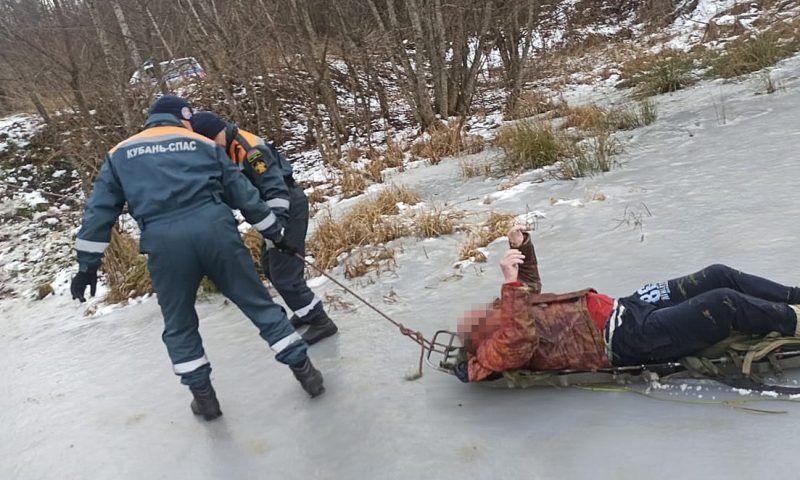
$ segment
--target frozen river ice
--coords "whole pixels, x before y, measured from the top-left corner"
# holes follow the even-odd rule
[[[173,375],[160,337],[162,320],[154,299],[96,317],[83,317],[83,308],[61,295],[38,302],[17,300],[1,303],[0,376],[5,385],[0,396],[0,479],[220,478],[361,479],[469,478],[474,479],[570,479],[771,478],[800,466],[796,430],[800,417],[800,404],[769,401],[751,406],[787,412],[779,415],[755,415],[722,406],[659,402],[628,393],[546,389],[508,390],[461,384],[455,378],[430,370],[418,381],[403,380],[419,354],[414,345],[365,308],[330,312],[340,325],[341,334],[312,348],[312,356],[325,375],[328,393],[313,402],[304,395],[285,367],[276,363],[245,317],[218,297],[199,305],[201,326],[224,416],[211,424],[197,420],[188,410],[189,394]],[[512,197],[497,191],[498,180],[458,180],[456,159],[399,174],[392,180],[416,187],[428,201],[456,202],[467,211],[543,212],[534,235],[545,291],[562,291],[591,286],[611,295],[625,295],[643,284],[685,274],[716,261],[791,284],[800,283],[800,195],[798,58],[785,61],[774,73],[783,79],[785,90],[768,96],[756,96],[757,78],[730,85],[716,82],[658,98],[659,121],[628,138],[622,167],[592,179],[521,184]],[[426,333],[454,326],[458,314],[475,302],[491,300],[499,291],[500,277],[496,264],[504,242],[492,243],[488,263],[454,270],[459,234],[425,241],[400,240],[396,272],[382,275],[375,283],[356,282],[357,291],[399,320]],[[667,398],[700,401],[725,398],[771,399],[762,396],[742,397],[711,382],[692,382],[684,392],[676,385],[657,394]],[[317,288],[318,292],[342,295],[329,281]],[[488,206],[481,202],[487,193],[498,198]],[[558,204],[551,204],[550,198],[581,201]],[[603,192],[605,201],[590,201],[596,192]]]

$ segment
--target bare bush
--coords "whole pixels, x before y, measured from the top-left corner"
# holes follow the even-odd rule
[[[452,122],[445,126],[439,126],[431,129],[424,139],[412,145],[411,153],[418,157],[427,158],[431,164],[438,164],[445,157],[466,154],[473,154],[482,151],[484,147],[484,142],[482,137],[466,133],[460,123],[456,122]]]

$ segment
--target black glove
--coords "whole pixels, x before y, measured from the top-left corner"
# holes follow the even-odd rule
[[[282,234],[277,238],[272,240],[273,243],[276,249],[282,252],[293,256],[298,253],[296,249],[286,243],[286,238]]]
[[[465,383],[469,383],[468,376],[468,366],[467,362],[460,362],[454,367],[454,372],[457,378],[461,381]]]
[[[72,296],[72,300],[76,299],[81,302],[85,302],[85,292],[86,286],[90,286],[90,292],[91,296],[94,296],[96,292],[97,280],[97,269],[92,269],[87,271],[79,271],[73,278],[71,282],[70,289]]]

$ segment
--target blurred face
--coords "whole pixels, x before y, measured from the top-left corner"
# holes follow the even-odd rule
[[[494,332],[500,328],[500,313],[499,309],[495,309],[491,304],[486,304],[467,312],[458,323],[457,332],[459,337],[469,353],[474,354],[481,343],[490,337]]]

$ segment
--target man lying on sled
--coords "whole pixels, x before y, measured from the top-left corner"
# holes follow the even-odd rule
[[[505,279],[501,295],[487,310],[470,312],[459,325],[459,333],[467,352],[467,362],[456,367],[456,374],[463,381],[477,382],[502,371],[517,369],[536,371],[572,370],[591,371],[603,368],[666,362],[696,353],[728,337],[734,331],[747,334],[764,335],[774,331],[786,336],[798,335],[800,288],[786,286],[718,264],[687,276],[644,286],[631,295],[616,299],[589,289],[560,294],[541,293],[541,283],[533,244],[530,235],[517,226],[508,232],[510,246],[500,263]]]

